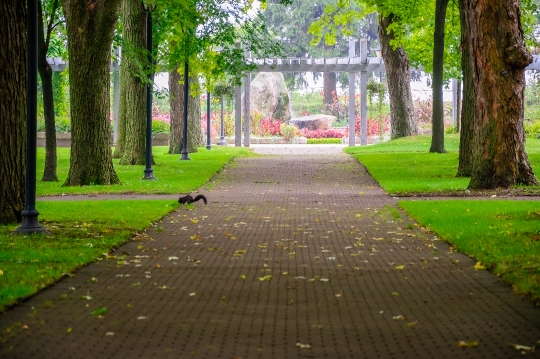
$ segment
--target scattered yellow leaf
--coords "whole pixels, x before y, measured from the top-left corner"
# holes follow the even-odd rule
[[[196,224],[200,221],[198,219],[192,219],[192,223]]]
[[[463,341],[459,341],[458,344],[459,347],[468,347],[466,348],[477,347],[478,345],[478,341],[468,341],[470,342]]]
[[[404,269],[404,265],[399,265],[394,268],[401,270]]]
[[[485,268],[484,264],[483,266],[481,262],[477,262],[474,267],[476,271],[477,270],[481,270],[485,269]]]
[[[68,328],[66,332],[69,333],[70,333],[74,330],[72,328]]]
[[[361,217],[363,215],[360,214],[356,214],[356,217]]]
[[[508,342],[506,343],[511,346],[515,349],[519,351],[523,351],[528,352],[526,351],[533,352],[534,348],[534,347],[525,346]]]
[[[240,279],[246,279],[246,277],[243,273],[240,277],[242,278]]]
[[[262,281],[269,281],[272,277],[272,275],[266,275],[268,276],[259,277],[259,280]]]

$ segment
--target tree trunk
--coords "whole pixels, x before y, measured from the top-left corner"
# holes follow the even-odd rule
[[[27,71],[26,67],[27,55],[27,34],[25,1],[17,0],[2,0],[0,6],[0,66],[0,179],[0,224],[7,224],[21,221],[21,214],[25,204],[26,140],[26,89]]]
[[[459,161],[457,177],[470,177],[472,173],[473,163],[473,131],[475,111],[475,97],[473,83],[471,62],[472,58],[468,44],[469,28],[468,29],[465,13],[465,0],[460,0],[461,43],[461,47],[463,80],[463,104],[461,110],[459,133],[460,133],[459,156]]]
[[[389,42],[394,39],[394,32],[388,30],[394,19],[394,15],[390,14],[384,18],[380,17],[379,36],[384,61],[386,69],[387,78],[391,113],[390,117],[391,125],[391,139],[415,135],[419,134],[414,115],[414,111],[410,86],[410,68],[408,56],[402,46],[393,50]]]
[[[469,188],[474,189],[507,188],[516,184],[539,185],[530,165],[525,149],[525,139],[523,123],[524,108],[525,67],[532,62],[532,57],[523,44],[523,31],[521,27],[519,1],[497,0],[464,0],[467,4],[466,15],[469,32],[469,52],[476,55],[472,58],[472,68],[474,92],[476,100],[474,128],[473,168]]]
[[[194,93],[190,90],[190,94],[188,98],[188,135],[187,148],[188,152],[193,153],[198,151],[198,147],[204,144],[202,135],[201,120],[201,108],[200,97],[197,95],[193,96],[192,93]],[[190,76],[189,81],[190,89],[196,89],[198,90],[199,86],[198,78]]]
[[[455,82],[457,82],[456,89],[456,118],[456,132],[459,133],[461,128],[461,118],[462,90],[462,80],[459,80]]]
[[[42,84],[43,100],[45,124],[45,147],[46,151],[44,171],[41,181],[58,181],[57,174],[56,128],[55,125],[54,102],[53,87],[52,80],[53,72],[51,67],[47,62],[46,58],[48,49],[48,42],[45,36],[42,7],[41,1],[38,1],[38,70]]]
[[[170,113],[170,122],[171,128],[169,146],[169,154],[180,154],[182,146],[183,117],[184,109],[183,103],[184,95],[184,86],[179,82],[183,80],[183,76],[178,71],[178,67],[169,73]],[[203,145],[202,139],[201,120],[201,107],[199,97],[190,95],[188,99],[188,124],[187,151],[191,153],[198,151],[197,147]],[[193,86],[198,86],[198,81],[191,76],[189,80],[190,93]]]
[[[433,62],[433,79],[432,83],[433,89],[433,101],[432,124],[432,139],[430,152],[442,153],[446,152],[444,145],[444,119],[443,96],[443,75],[444,53],[444,29],[447,5],[449,0],[436,0],[435,24],[434,37]]]
[[[146,83],[142,80],[146,75],[139,70],[141,63],[146,65],[147,61],[144,50],[146,46],[146,14],[139,0],[122,0],[123,24],[123,38],[124,42],[120,94],[122,106],[119,110],[119,121],[124,124],[122,135],[122,150],[120,164],[127,165],[145,165],[146,137]]]
[[[170,117],[170,125],[169,154],[180,154],[182,146],[182,134],[183,124],[182,120],[183,112],[183,105],[184,91],[183,87],[180,83],[181,77],[177,67],[169,73],[169,85]]]
[[[332,72],[324,72],[323,75],[323,101],[324,105],[332,105],[334,101],[334,96],[337,96],[336,87],[336,73]]]
[[[72,130],[71,137],[71,155],[69,172],[64,186],[101,185],[120,183],[117,176],[112,163],[110,122],[109,118],[110,106],[110,67],[112,38],[119,12],[120,0],[97,0],[90,2],[83,0],[63,0],[63,6],[67,24],[68,44],[70,71],[70,91]]]

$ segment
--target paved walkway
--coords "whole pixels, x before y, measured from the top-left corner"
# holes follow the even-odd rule
[[[511,288],[486,271],[475,271],[473,261],[416,227],[407,229],[412,222],[396,206],[396,200],[386,195],[360,165],[336,148],[333,153],[313,153],[308,149],[240,160],[217,177],[207,194],[208,206],[198,202],[193,209],[180,208],[152,229],[119,249],[115,254],[126,257],[104,260],[86,267],[0,317],[2,326],[13,323],[11,338],[0,344],[0,358],[228,358],[510,358],[523,356],[506,342],[530,346],[540,339],[540,309],[512,294]],[[91,312],[102,307],[109,309],[102,317],[92,316]],[[478,342],[478,347],[466,348],[457,346],[461,342]],[[539,351],[525,357],[539,357]]]

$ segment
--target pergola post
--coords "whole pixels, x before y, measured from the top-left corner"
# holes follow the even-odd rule
[[[246,75],[244,89],[245,89],[244,94],[244,146],[249,148],[250,144],[250,94],[251,74],[247,73]],[[245,56],[246,54],[246,59],[250,57],[250,51],[246,48]]]
[[[361,71],[360,82],[361,102],[361,106],[360,110],[361,114],[361,145],[367,145],[367,71]],[[360,55],[362,64],[367,64],[367,39],[364,38],[360,40]]]
[[[355,72],[349,72],[349,124],[348,122],[349,128],[349,146],[355,146],[355,118],[356,120],[355,112]],[[349,58],[355,58],[355,40],[349,40]]]
[[[241,147],[241,141],[242,127],[241,114],[242,116],[241,109],[241,87],[236,85],[235,90],[235,146],[237,147]],[[239,42],[236,45],[238,49],[242,46]]]

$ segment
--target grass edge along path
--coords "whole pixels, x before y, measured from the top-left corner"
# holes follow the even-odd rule
[[[427,135],[413,136],[397,139],[374,145],[349,147],[343,150],[367,168],[369,172],[387,193],[398,196],[425,195],[456,195],[460,196],[475,195],[487,195],[487,191],[474,191],[466,192],[470,178],[456,176],[458,166],[459,134],[445,135],[445,145],[447,152],[442,154],[429,152],[431,136]],[[530,162],[536,174],[540,177],[540,140],[527,139],[526,146]],[[489,191],[490,194],[497,193],[512,193],[540,195],[540,187],[521,186],[509,191]]]
[[[477,261],[475,270],[482,270],[489,269],[504,281],[512,285],[515,293],[528,296],[538,305],[540,305],[540,201],[530,201],[489,200],[489,205],[483,200],[435,200],[425,201],[403,200],[397,203],[412,218],[421,226],[436,233],[439,238],[451,244],[454,249],[467,255]]]
[[[159,220],[178,207],[176,201],[166,200],[106,200],[104,201],[40,201],[40,222],[52,234],[48,235],[32,235],[28,236],[9,234],[16,228],[12,226],[0,226],[0,312],[59,280],[59,279],[88,264],[105,257],[110,257],[111,251],[122,245],[136,234],[139,238],[145,236],[144,229],[152,225],[159,226]],[[121,254],[117,260],[122,261]]]
[[[238,157],[255,156],[251,149],[243,147],[225,146],[213,146],[211,150],[202,147],[196,152],[188,154],[191,160],[179,160],[180,154],[167,154],[168,147],[158,146],[152,148],[155,163],[152,167],[157,181],[141,180],[144,175],[145,165],[119,165],[119,159],[113,159],[113,165],[122,184],[105,186],[95,185],[67,187],[62,186],[68,176],[70,152],[70,148],[57,148],[58,163],[57,170],[59,182],[41,182],[45,158],[45,151],[42,147],[38,149],[37,164],[37,175],[36,192],[38,196],[73,195],[108,194],[171,194],[188,193],[202,187],[228,164]]]

